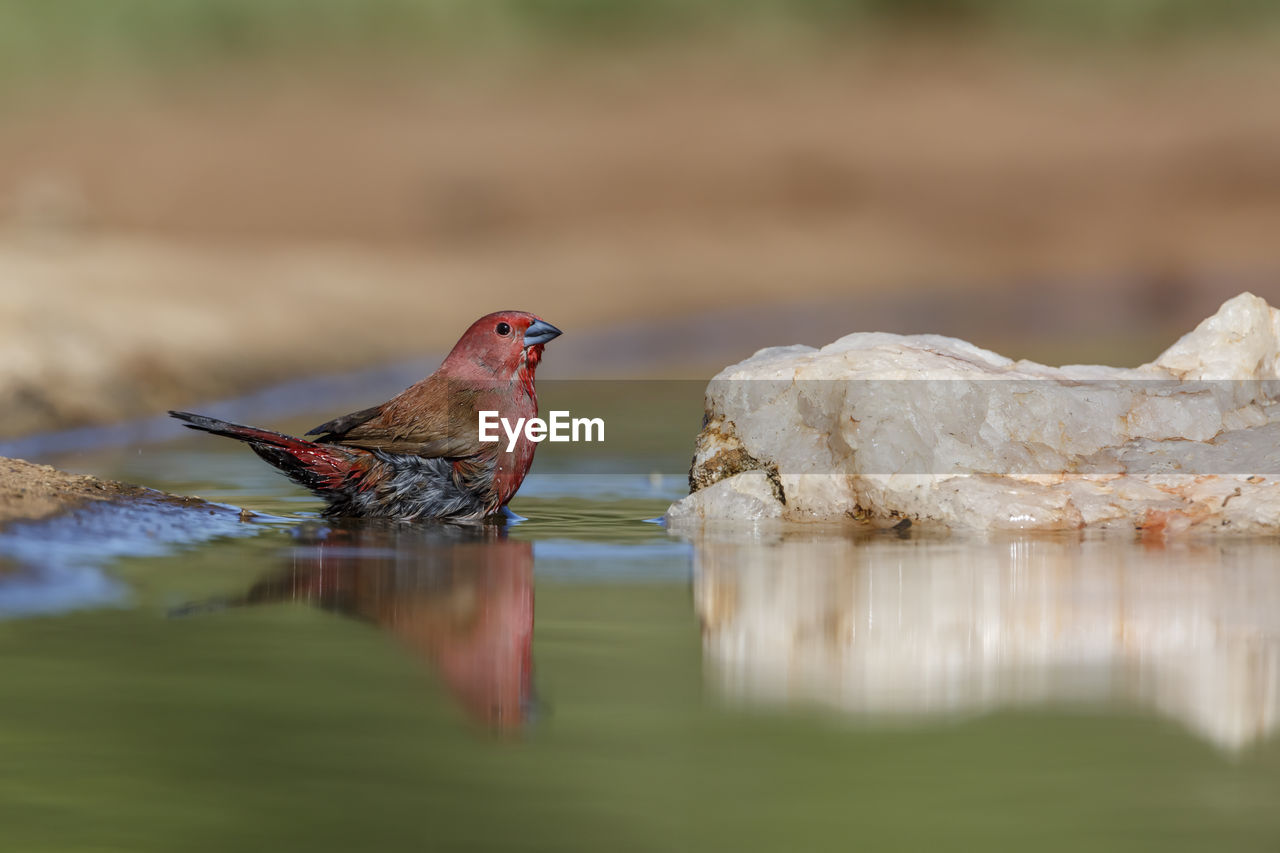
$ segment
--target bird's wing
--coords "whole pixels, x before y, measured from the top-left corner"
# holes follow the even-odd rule
[[[385,404],[336,419],[325,426],[335,425],[343,430],[328,429],[331,435],[322,440],[346,446],[428,457],[463,458],[495,451],[497,444],[479,442],[477,414],[477,392],[459,388],[456,383],[440,381],[433,375]]]
[[[326,422],[306,432],[307,436],[322,436],[326,439],[333,440],[339,439],[356,427],[369,421],[380,413],[383,406],[379,405],[344,415]]]

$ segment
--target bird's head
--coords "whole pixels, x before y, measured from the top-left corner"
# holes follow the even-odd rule
[[[473,375],[485,378],[508,379],[524,369],[531,375],[540,360],[545,344],[562,334],[560,330],[531,313],[519,311],[499,311],[487,315],[474,322],[457,342],[442,366],[454,375]]]

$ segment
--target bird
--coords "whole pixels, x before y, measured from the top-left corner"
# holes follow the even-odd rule
[[[168,412],[190,428],[243,441],[260,457],[327,502],[322,514],[328,518],[356,517],[476,523],[500,514],[519,489],[532,463],[536,445],[522,429],[514,441],[480,441],[479,412],[495,411],[510,424],[538,416],[535,374],[546,344],[563,332],[532,313],[501,310],[481,317],[467,329],[435,372],[384,403],[332,419],[305,433],[314,440],[182,411]]]

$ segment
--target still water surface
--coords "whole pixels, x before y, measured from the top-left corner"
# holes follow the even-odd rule
[[[323,523],[316,503],[233,443],[196,436],[162,444],[44,460],[253,510],[252,521],[231,510],[199,516],[164,508],[90,510],[70,520],[0,533],[0,850],[678,850],[961,849],[1274,850],[1280,847],[1280,548],[1274,540],[1145,543],[1128,537],[1009,537],[982,541],[847,530],[736,531],[681,538],[650,522],[686,490],[682,475],[600,474],[566,461],[537,465],[513,506],[526,522],[478,529]]]

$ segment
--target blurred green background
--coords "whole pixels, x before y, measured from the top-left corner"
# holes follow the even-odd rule
[[[872,38],[913,29],[964,30],[966,35],[1000,34],[1109,42],[1126,46],[1264,31],[1274,34],[1280,11],[1267,0],[1224,0],[1212,4],[1193,0],[649,0],[494,0],[482,4],[460,0],[229,0],[66,0],[56,3],[30,3],[10,0],[0,4],[0,58],[7,76],[112,69],[160,69],[247,59],[298,60],[321,53],[364,61],[383,61],[391,54],[458,53],[500,49],[598,49],[602,40],[637,44],[772,31],[777,38],[842,39],[854,34]]]

